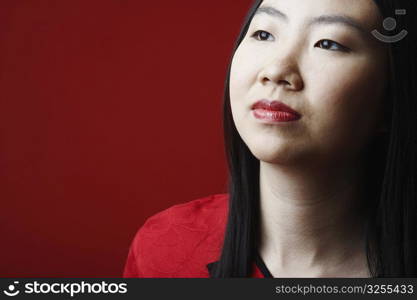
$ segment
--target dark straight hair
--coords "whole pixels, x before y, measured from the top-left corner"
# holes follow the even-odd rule
[[[389,45],[389,83],[387,89],[385,104],[385,123],[388,127],[386,133],[378,136],[370,142],[366,150],[366,194],[367,204],[366,249],[369,269],[372,277],[417,277],[417,160],[417,105],[416,22],[417,16],[416,1],[404,0],[374,0],[384,18],[394,16],[397,22],[397,29],[408,29],[408,36],[400,41]],[[229,182],[228,187],[229,197],[228,216],[222,251],[219,260],[214,266],[212,277],[218,278],[233,277],[250,277],[259,235],[259,160],[255,158],[241,138],[233,121],[230,104],[229,86],[231,65],[231,58],[225,83],[223,109],[223,120],[225,149],[229,171]],[[233,50],[233,55],[247,33],[251,21],[262,0],[255,0],[247,15]],[[395,9],[406,9],[406,15],[395,17]],[[387,35],[394,35],[389,31],[381,33]]]

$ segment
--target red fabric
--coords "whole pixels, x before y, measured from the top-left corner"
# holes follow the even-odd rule
[[[207,264],[217,261],[220,255],[226,225],[228,206],[228,194],[218,194],[195,200],[183,204],[175,205],[149,218],[136,234],[130,247],[124,271],[123,277],[162,278],[209,278],[210,275],[207,268]],[[264,277],[254,262],[252,277],[257,278]]]

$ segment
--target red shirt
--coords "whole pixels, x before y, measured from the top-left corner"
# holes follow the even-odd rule
[[[195,200],[183,204],[175,205],[148,218],[144,224],[137,232],[130,247],[124,271],[123,277],[162,278],[211,278],[209,270],[211,263],[216,263],[220,256],[227,218],[228,206],[228,194],[218,194]],[[261,258],[257,253],[253,264],[253,271],[251,277],[255,278],[272,277]]]

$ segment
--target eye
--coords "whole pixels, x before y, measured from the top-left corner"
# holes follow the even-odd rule
[[[270,40],[271,37],[273,41],[274,40],[273,36],[269,33],[265,31],[261,30],[258,30],[251,36],[257,40],[264,41]]]
[[[321,40],[315,44],[318,45],[322,45],[321,49],[322,48],[333,51],[341,51],[348,52],[349,50],[348,48],[336,42],[329,40],[323,39],[325,40]]]

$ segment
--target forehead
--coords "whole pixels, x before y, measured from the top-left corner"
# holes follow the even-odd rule
[[[288,18],[288,23],[301,23],[306,22],[310,19],[324,15],[339,15],[346,16],[354,20],[367,30],[371,31],[375,29],[381,28],[383,19],[374,0],[264,0],[260,6],[260,8],[267,7],[272,7],[284,13]],[[267,14],[258,14],[255,18],[267,17]]]

